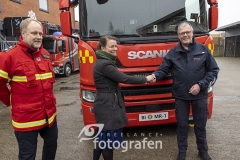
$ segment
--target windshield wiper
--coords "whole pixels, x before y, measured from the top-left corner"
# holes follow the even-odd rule
[[[171,18],[170,18],[168,23],[166,23],[166,25],[164,27],[163,33],[176,33],[177,32],[177,28],[180,22],[185,21],[187,21],[187,18],[184,16],[176,16]],[[170,29],[172,30],[167,30],[168,26],[169,28],[170,26],[174,27],[174,26],[176,27],[172,29],[174,30]]]
[[[143,37],[141,35],[135,34],[108,34],[114,36],[118,38],[122,38],[137,37]],[[103,35],[95,35],[91,36],[84,36],[81,38],[86,39],[98,39],[102,36],[105,36]]]
[[[177,34],[177,31],[169,30],[167,31],[153,32],[148,32],[147,31],[146,36],[161,36],[168,35],[172,35],[175,34],[173,35]]]

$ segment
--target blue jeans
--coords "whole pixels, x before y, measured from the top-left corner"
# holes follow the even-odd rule
[[[37,144],[38,132],[44,141],[42,153],[42,160],[54,160],[55,158],[57,148],[58,130],[57,126],[57,122],[55,121],[52,127],[47,126],[39,130],[26,132],[19,132],[15,131],[15,135],[17,139],[19,148],[19,154],[18,156],[19,160],[35,160],[37,147]]]

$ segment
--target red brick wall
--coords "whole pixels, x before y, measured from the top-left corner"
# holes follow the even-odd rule
[[[1,13],[0,11],[0,20],[2,20],[2,22],[5,17],[26,17],[28,16],[28,12],[32,10],[35,14],[37,19],[43,21],[47,21],[50,23],[56,24],[60,25],[60,20],[59,13],[60,15],[59,4],[59,0],[48,0],[48,12],[42,11],[39,8],[39,0],[21,0],[21,3],[19,3],[9,0],[0,0],[2,11]],[[78,28],[78,23],[75,23],[75,27]],[[72,15],[72,24],[73,22],[74,24],[73,18],[73,14]],[[71,11],[73,13],[73,10],[72,8]],[[73,24],[71,25],[74,26]]]

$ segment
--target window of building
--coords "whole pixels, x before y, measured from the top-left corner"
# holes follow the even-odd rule
[[[10,0],[16,2],[21,3],[21,0]]]
[[[40,10],[47,12],[48,12],[48,0],[39,0],[39,6]]]

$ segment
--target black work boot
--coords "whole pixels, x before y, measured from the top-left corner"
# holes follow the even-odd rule
[[[186,152],[179,152],[176,160],[185,160],[186,156]]]
[[[199,156],[204,160],[212,160],[207,151],[205,152],[199,152]]]

